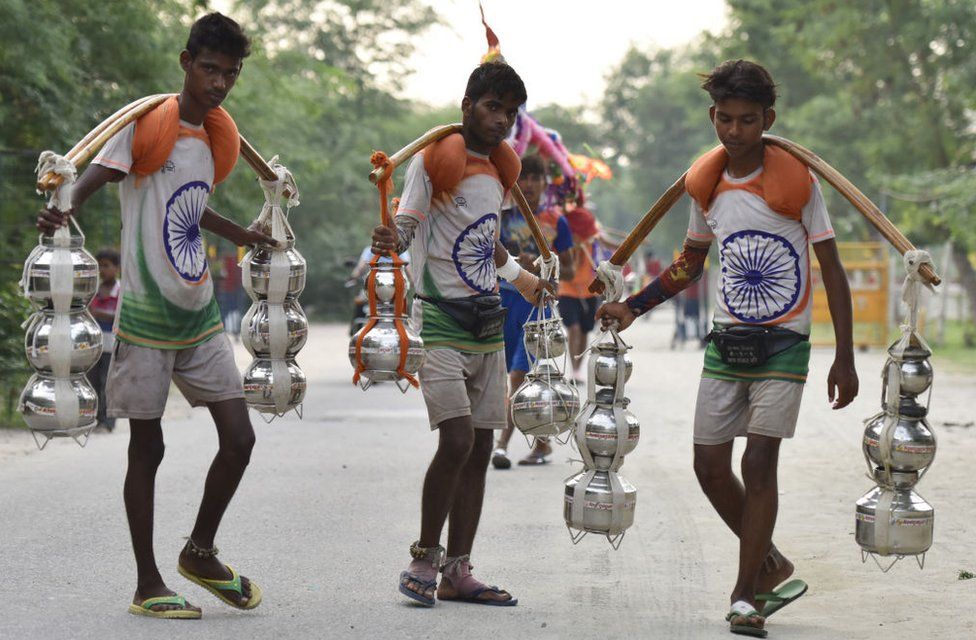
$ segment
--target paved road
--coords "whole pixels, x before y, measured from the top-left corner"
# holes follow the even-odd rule
[[[174,396],[165,426],[168,447],[157,485],[157,554],[167,581],[205,609],[200,623],[139,619],[124,612],[134,587],[134,572],[121,497],[126,441],[124,422],[116,435],[95,436],[84,451],[70,442],[55,442],[43,452],[29,452],[27,435],[6,433],[0,442],[0,638],[253,638],[715,638],[729,638],[723,618],[736,566],[736,542],[700,494],[691,469],[691,425],[701,354],[696,350],[669,351],[670,317],[664,312],[626,335],[638,348],[628,393],[642,425],[641,442],[621,471],[638,487],[637,521],[616,553],[601,539],[590,537],[573,547],[562,520],[562,482],[576,467],[567,448],[548,467],[490,472],[484,517],[473,560],[478,575],[512,590],[521,600],[513,610],[441,602],[433,611],[412,606],[395,592],[395,583],[418,529],[419,487],[436,439],[429,433],[419,393],[402,395],[388,384],[364,393],[352,387],[341,326],[316,326],[300,360],[310,377],[304,421],[292,416],[265,426],[255,414],[258,440],[252,463],[217,541],[223,558],[260,582],[266,594],[263,606],[248,614],[229,609],[176,574],[175,560],[193,520],[206,469],[217,443],[208,415]],[[815,351],[797,438],[783,447],[780,516],[776,540],[811,586],[809,595],[769,621],[770,637],[818,640],[886,637],[976,637],[975,582],[957,580],[960,569],[976,572],[972,470],[974,430],[940,425],[972,421],[975,378],[938,369],[932,420],[941,438],[936,466],[918,488],[937,510],[936,540],[923,571],[904,560],[885,575],[872,564],[862,564],[853,537],[853,502],[869,488],[859,450],[862,420],[877,411],[882,354],[859,354],[862,395],[851,408],[835,414],[826,407],[824,382],[831,352]]]

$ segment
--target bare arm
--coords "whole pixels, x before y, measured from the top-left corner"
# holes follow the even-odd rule
[[[48,206],[39,212],[36,222],[37,228],[44,233],[51,235],[57,228],[68,225],[68,216],[78,214],[83,203],[93,194],[108,182],[117,182],[123,179],[126,173],[94,163],[89,165],[75,183],[72,189],[72,208],[68,211],[59,211]]]
[[[571,281],[575,275],[576,259],[576,250],[582,251],[583,247],[572,247],[558,254],[560,269],[560,280]]]
[[[828,304],[835,335],[835,358],[828,375],[828,398],[833,404],[833,410],[845,407],[857,396],[859,385],[854,362],[852,331],[852,307],[850,290],[846,274],[839,257],[835,240],[829,239],[812,245],[821,269],[822,278],[827,294]]]
[[[276,240],[252,227],[246,229],[234,222],[222,216],[207,206],[200,220],[200,227],[228,240],[238,246],[253,245],[259,243],[274,245]]]

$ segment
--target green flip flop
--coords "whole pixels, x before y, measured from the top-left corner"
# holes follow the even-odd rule
[[[772,592],[757,594],[755,600],[766,603],[761,610],[761,615],[768,618],[771,615],[804,595],[808,589],[807,583],[800,579],[793,579],[779,586]]]
[[[169,619],[199,619],[203,616],[200,611],[188,609],[186,599],[181,595],[173,595],[148,598],[138,604],[133,603],[129,605],[128,610],[130,614],[156,618]],[[158,605],[174,605],[180,607],[179,609],[157,610],[151,608]]]
[[[226,596],[227,592],[243,595],[240,575],[229,565],[224,565],[231,573],[232,577],[228,580],[210,579],[195,575],[181,565],[178,565],[178,572],[185,578],[209,591],[226,604],[238,609],[247,610],[256,608],[262,600],[262,591],[254,582],[250,581],[251,595],[245,604],[241,605]]]

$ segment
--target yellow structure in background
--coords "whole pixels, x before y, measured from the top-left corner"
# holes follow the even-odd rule
[[[889,317],[889,266],[887,245],[876,242],[838,242],[837,246],[842,263],[847,273],[852,296],[853,314],[853,341],[855,347],[887,346]],[[819,266],[815,254],[811,251],[812,258],[813,298],[811,341],[814,345],[834,345],[834,335],[826,295]]]

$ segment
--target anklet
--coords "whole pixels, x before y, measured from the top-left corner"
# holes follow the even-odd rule
[[[219,552],[218,548],[215,546],[211,548],[205,548],[198,545],[189,537],[187,537],[186,549],[188,553],[202,559],[210,559],[216,557]]]
[[[410,554],[414,559],[421,560],[428,560],[437,568],[443,559],[446,552],[445,548],[439,545],[435,547],[420,547],[419,540],[410,545]]]

